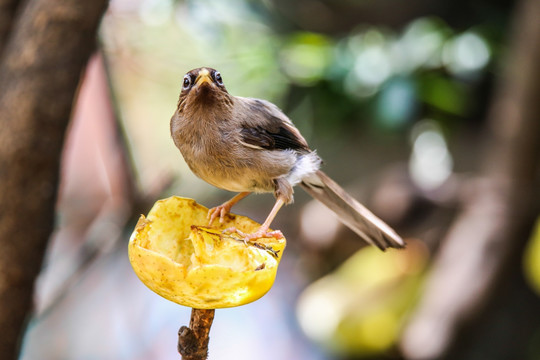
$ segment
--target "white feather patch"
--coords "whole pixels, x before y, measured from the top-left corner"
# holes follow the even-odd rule
[[[312,152],[304,155],[299,155],[296,161],[294,166],[291,171],[287,176],[288,182],[293,186],[299,183],[305,178],[309,177],[315,173],[320,167],[321,163],[321,159],[317,156],[316,152]]]

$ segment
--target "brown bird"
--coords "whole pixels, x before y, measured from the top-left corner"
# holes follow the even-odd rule
[[[270,225],[282,205],[293,202],[293,187],[299,183],[309,194],[335,212],[340,220],[363,239],[383,250],[389,247],[404,248],[404,242],[392,229],[353,198],[320,170],[321,160],[315,151],[311,150],[304,138],[286,115],[276,105],[264,100],[232,96],[227,92],[220,73],[213,68],[203,67],[189,71],[183,78],[183,85],[176,110],[170,122],[172,137],[189,167],[198,177],[219,188],[239,193],[230,200],[209,210],[210,225],[219,215],[221,223],[234,204],[251,193],[274,192],[276,203],[265,221],[255,233],[245,234],[235,229],[229,229],[239,233],[247,241],[263,237],[282,237],[281,231],[269,231]]]

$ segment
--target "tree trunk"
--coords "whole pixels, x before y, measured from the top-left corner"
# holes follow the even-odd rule
[[[451,359],[486,358],[493,359],[522,358],[526,349],[517,342],[510,344],[507,337],[520,331],[521,345],[530,339],[532,329],[540,323],[534,316],[539,310],[531,310],[529,318],[522,316],[525,323],[511,322],[499,340],[486,339],[487,331],[477,332],[494,319],[510,318],[521,311],[515,299],[523,299],[522,310],[534,303],[534,298],[522,280],[521,261],[524,248],[529,238],[538,214],[539,188],[537,182],[540,155],[540,72],[540,0],[523,0],[517,4],[513,20],[513,29],[503,71],[490,109],[487,133],[489,138],[483,157],[482,178],[466,206],[449,231],[434,262],[424,295],[403,336],[402,347],[408,359]],[[479,353],[478,346],[459,349],[464,337],[489,344],[490,355]]]
[[[34,281],[39,273],[48,238],[53,229],[55,204],[59,174],[59,163],[63,142],[80,76],[90,55],[95,48],[95,38],[101,17],[107,6],[107,0],[82,1],[78,0],[35,0],[24,2],[16,10],[19,16],[0,28],[0,166],[0,310],[0,328],[2,332],[0,339],[0,353],[4,359],[17,359],[18,341],[21,335],[26,317],[31,309]],[[14,14],[16,1],[0,0],[0,20],[4,21],[6,13]]]

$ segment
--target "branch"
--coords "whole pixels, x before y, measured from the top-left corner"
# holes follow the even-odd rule
[[[536,0],[524,0],[518,4],[513,20],[514,26],[507,61],[490,109],[488,125],[490,141],[484,149],[482,177],[471,199],[449,231],[436,259],[421,302],[404,333],[401,346],[408,359],[431,359],[443,357],[453,344],[459,331],[479,313],[484,309],[512,260],[519,256],[530,235],[538,210],[538,188],[535,183],[539,161],[540,145],[540,103],[537,98],[540,91],[540,10],[540,2]]]
[[[178,336],[178,350],[181,355],[183,360],[206,360],[208,356],[209,334],[214,317],[215,310],[213,309],[206,310],[202,309],[192,309],[190,324],[190,327],[183,326],[179,329]]]

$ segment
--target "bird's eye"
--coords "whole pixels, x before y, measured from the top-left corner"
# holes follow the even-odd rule
[[[214,78],[217,84],[219,85],[223,85],[223,82],[220,72],[216,71],[214,74]]]
[[[186,90],[190,88],[191,84],[191,77],[189,75],[185,75],[183,81],[183,89]]]

